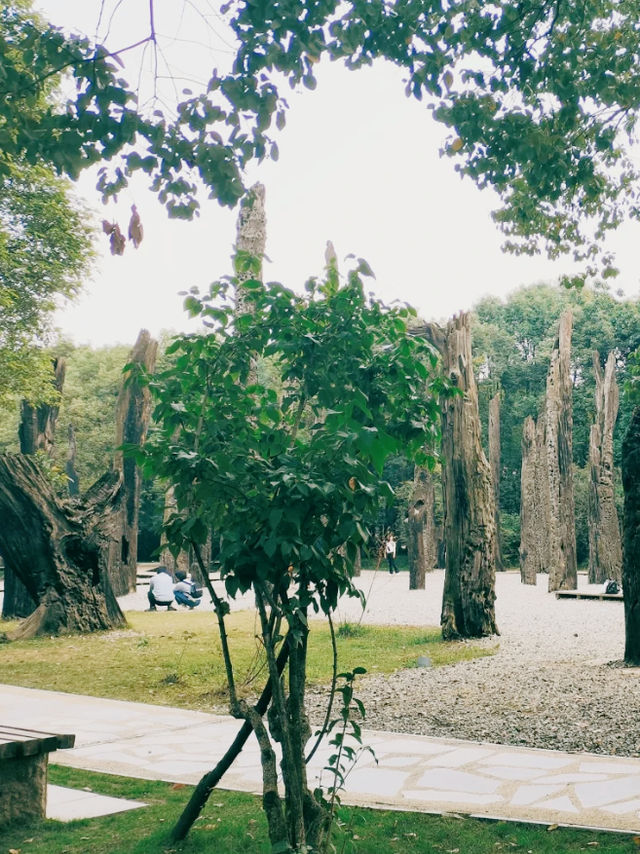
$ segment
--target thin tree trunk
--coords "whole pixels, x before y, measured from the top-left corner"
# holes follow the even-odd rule
[[[561,316],[558,336],[551,360],[547,381],[545,418],[547,459],[549,475],[550,537],[549,591],[577,588],[577,572],[575,526],[575,509],[573,483],[572,434],[573,421],[572,410],[572,387],[570,365],[572,315],[569,310]]]
[[[449,639],[486,636],[498,633],[495,617],[495,513],[490,468],[482,448],[476,384],[473,373],[469,314],[463,313],[450,320],[445,331],[432,324],[428,325],[427,334],[443,356],[443,373],[454,382],[462,393],[444,401],[442,419],[443,488],[445,513],[446,567],[441,620],[443,638]]]
[[[590,463],[589,508],[589,579],[591,583],[601,583],[610,578],[620,582],[622,577],[622,550],[619,523],[614,494],[613,434],[619,406],[619,397],[615,374],[615,357],[613,353],[609,354],[604,373],[600,365],[599,355],[596,351],[594,355],[594,371],[596,383],[596,423],[591,426],[589,454]]]
[[[75,496],[79,495],[79,479],[76,468],[77,445],[73,426],[70,422],[68,426],[68,448],[67,459],[65,465],[65,470],[68,480],[68,491],[70,496]]]
[[[622,455],[622,477],[624,493],[624,512],[623,529],[624,537],[622,582],[624,597],[625,623],[625,662],[635,665],[640,665],[640,407],[636,407],[623,442]]]
[[[434,567],[436,558],[435,525],[433,512],[434,502],[434,487],[432,478],[428,471],[416,466],[414,477],[414,488],[409,502],[408,515],[408,535],[407,544],[409,571],[409,589],[425,589],[425,574]]]
[[[501,458],[500,414],[501,396],[499,392],[490,400],[488,427],[489,451],[489,460],[492,479],[495,513],[495,564],[496,570],[500,571],[504,569],[502,554],[500,532],[500,492]]]
[[[521,494],[520,517],[521,538],[519,551],[521,578],[522,583],[536,585],[537,572],[541,570],[538,544],[539,504],[539,497],[537,487],[537,463],[536,426],[534,420],[529,416],[524,420],[522,439]]]
[[[112,542],[119,531],[121,482],[117,473],[107,473],[78,503],[58,498],[36,461],[30,455],[0,455],[0,550],[30,594],[37,607],[33,614],[10,635],[9,639],[29,637],[40,634],[52,635],[69,632],[86,632],[108,629],[124,625],[124,618],[111,589],[109,578],[109,563]]]

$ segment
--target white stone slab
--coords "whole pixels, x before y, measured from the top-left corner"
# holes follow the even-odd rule
[[[565,755],[554,756],[547,753],[530,751],[530,752],[507,751],[503,752],[498,752],[493,754],[485,760],[478,760],[483,764],[487,764],[509,766],[525,768],[537,768],[550,770],[565,767],[572,764],[574,760],[570,757]]]
[[[628,800],[640,794],[640,776],[616,778],[605,782],[580,784],[575,786],[576,793],[583,806],[587,808],[603,806],[617,801]]]
[[[586,773],[595,773],[625,775],[631,775],[640,774],[640,763],[631,764],[623,760],[614,762],[610,761],[595,760],[585,761],[580,763],[579,770]]]
[[[435,804],[454,804],[460,806],[472,805],[481,806],[485,805],[503,803],[505,798],[498,794],[481,794],[465,792],[458,792],[430,789],[421,789],[419,790],[404,790],[403,795],[404,799],[411,801],[427,802]]]
[[[441,788],[447,791],[456,791],[468,793],[479,793],[484,794],[495,793],[501,784],[500,780],[493,780],[480,775],[446,768],[434,768],[426,771],[417,782],[417,786],[432,789]]]
[[[608,779],[606,775],[602,774],[591,774],[576,772],[571,773],[566,773],[542,777],[537,780],[538,783],[555,783],[572,784],[594,782],[603,781]]]
[[[509,780],[525,782],[537,778],[546,773],[546,771],[536,768],[499,767],[488,767],[483,769],[483,773],[497,777],[503,780]]]
[[[602,810],[617,815],[622,815],[637,812],[640,816],[640,799],[635,799],[633,800],[609,805],[601,807]]]
[[[148,805],[143,802],[115,798],[81,790],[77,790],[56,786],[50,784],[47,788],[47,805],[46,814],[47,818],[65,822],[73,820],[97,817],[140,808]]]
[[[451,768],[460,767],[467,764],[475,762],[491,754],[491,750],[479,747],[461,747],[443,755],[437,756],[432,758],[427,761],[428,766],[436,764],[440,767],[447,767]]]
[[[575,814],[579,812],[579,811],[568,796],[563,796],[559,798],[548,800],[538,804],[534,804],[533,806],[540,809],[549,809],[560,812],[567,812]]]
[[[565,787],[561,785],[540,785],[532,784],[519,787],[511,799],[510,804],[514,806],[524,806],[533,805],[537,802],[561,792]]]
[[[399,794],[409,774],[401,771],[389,771],[377,768],[356,769],[347,776],[346,791],[351,793],[393,797]]]

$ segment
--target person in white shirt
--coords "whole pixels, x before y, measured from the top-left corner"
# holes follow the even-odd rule
[[[385,554],[388,564],[388,568],[389,574],[400,573],[395,560],[396,556],[396,541],[392,533],[389,531],[385,545]]]
[[[149,611],[156,611],[158,606],[166,606],[168,610],[176,610],[173,604],[174,600],[173,583],[172,577],[168,570],[164,565],[157,566],[156,575],[151,578],[148,594],[149,606]]]

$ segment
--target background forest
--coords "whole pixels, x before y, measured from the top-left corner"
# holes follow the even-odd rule
[[[526,416],[537,417],[543,400],[550,356],[562,312],[570,306],[574,316],[572,363],[574,428],[573,442],[578,562],[583,565],[588,561],[587,507],[589,430],[595,415],[593,353],[597,350],[602,365],[611,351],[616,354],[618,383],[622,388],[628,377],[629,357],[640,345],[640,307],[637,301],[616,299],[608,290],[568,289],[540,284],[515,290],[505,301],[489,296],[477,303],[473,312],[473,351],[484,438],[486,442],[489,399],[501,392],[501,461],[500,516],[504,565],[517,567],[520,538],[520,478],[522,423]],[[61,341],[51,350],[54,356],[66,356],[67,369],[56,432],[56,446],[51,470],[64,490],[69,431],[72,426],[77,445],[76,468],[82,493],[111,465],[115,443],[115,406],[130,348],[123,345],[94,349]],[[165,493],[152,482],[143,483],[138,553],[139,561],[153,561],[159,542]],[[385,476],[397,492],[396,506],[381,512],[379,531],[392,527],[399,534],[401,546],[405,544],[406,500],[412,488],[413,469],[403,458],[396,458],[385,467]],[[0,421],[0,450],[18,451],[19,404],[5,404]],[[615,464],[619,466],[622,439],[631,415],[632,404],[623,393],[615,436]],[[159,344],[159,365],[165,361],[164,351],[169,340],[166,336]],[[620,519],[622,506],[622,487],[617,473],[616,485]],[[436,497],[436,517],[441,516],[441,501]]]

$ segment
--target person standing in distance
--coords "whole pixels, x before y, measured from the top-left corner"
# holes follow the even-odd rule
[[[398,573],[399,571],[396,562],[396,548],[397,544],[392,532],[388,532],[387,539],[385,545],[385,554],[388,564],[388,568],[389,574]]]

